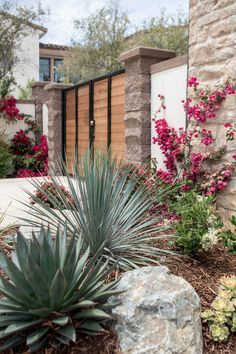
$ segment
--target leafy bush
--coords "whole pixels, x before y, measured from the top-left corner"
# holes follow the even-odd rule
[[[124,170],[121,174],[116,162],[110,155],[95,154],[94,159],[90,158],[89,151],[81,160],[79,169],[75,161],[73,177],[64,166],[61,173],[66,175],[66,184],[74,202],[73,206],[61,190],[59,178],[50,177],[61,200],[54,196],[48,190],[42,189],[38,181],[32,181],[33,186],[37,188],[46,199],[53,205],[57,212],[41,201],[31,207],[31,215],[37,216],[39,220],[27,220],[28,223],[39,226],[42,220],[48,222],[55,227],[57,223],[66,224],[71,233],[76,229],[77,235],[82,237],[86,246],[90,246],[90,251],[93,256],[104,244],[103,258],[109,258],[111,262],[116,262],[119,258],[119,266],[125,269],[135,267],[157,261],[159,256],[168,253],[150,244],[154,242],[155,236],[160,238],[160,232],[165,231],[164,227],[158,226],[159,218],[147,214],[154,202],[147,193],[145,187],[141,186],[137,188],[137,183],[129,177],[129,170]],[[66,209],[70,210],[70,216],[66,210],[61,210],[61,201]],[[29,190],[28,195],[33,199],[33,194]]]
[[[54,205],[49,198],[45,195],[44,191],[46,191],[46,194],[48,194],[57,200],[57,207],[61,209],[65,209],[65,205],[64,205],[60,195],[57,191],[57,187],[55,185],[52,181],[44,181],[44,182],[40,184],[40,190],[39,188],[34,192],[34,196],[31,198],[31,202],[34,203],[42,202],[47,205],[51,208],[54,208]],[[65,198],[67,199],[68,203],[74,204],[73,199],[70,193],[63,185],[59,185],[59,187]]]
[[[209,324],[210,331],[212,336],[215,341],[226,341],[231,331],[232,332],[236,332],[236,276],[232,276],[228,277],[225,277],[221,279],[218,295],[213,302],[210,309],[205,310],[202,314],[203,321]]]
[[[36,352],[53,340],[66,344],[76,341],[76,330],[89,334],[95,334],[103,330],[102,321],[111,317],[106,312],[110,305],[104,303],[110,296],[118,292],[114,289],[117,281],[104,285],[104,277],[108,274],[107,263],[102,263],[99,250],[93,258],[89,259],[89,249],[82,251],[82,243],[72,236],[67,246],[66,228],[63,234],[58,230],[55,240],[51,237],[50,232],[41,228],[38,239],[33,233],[28,243],[21,233],[17,234],[16,252],[12,260],[3,252],[0,253],[0,265],[9,278],[0,278],[0,294],[4,296],[0,301],[0,311],[1,315],[0,322],[0,339],[5,341],[0,347],[0,351],[25,342],[31,352]]]
[[[12,166],[12,157],[7,143],[5,142],[3,134],[1,134],[0,137],[0,178],[5,178],[8,174]]]
[[[236,254],[236,217],[234,216],[232,216],[231,221],[232,226],[233,224],[234,230],[235,231],[229,230],[227,230],[221,234],[221,238],[223,239],[224,243],[224,245],[229,252],[229,253]]]
[[[194,191],[188,191],[179,196],[177,202],[173,203],[172,207],[179,216],[179,220],[177,221],[175,226],[177,237],[176,243],[187,253],[194,254],[201,250],[208,250],[218,243],[219,238],[219,234],[221,231],[222,223],[219,217],[216,217],[214,213],[214,197],[210,196],[206,197],[199,195]]]

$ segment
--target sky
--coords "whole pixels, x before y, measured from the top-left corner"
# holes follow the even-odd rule
[[[94,13],[99,8],[103,7],[108,2],[105,0],[40,0],[44,8],[49,8],[50,13],[47,19],[42,24],[48,29],[48,33],[41,39],[42,42],[47,43],[66,45],[70,44],[73,37],[74,29],[74,19],[79,18],[88,17],[90,13]],[[132,23],[139,25],[144,20],[146,20],[151,17],[158,16],[160,8],[165,7],[168,13],[172,13],[176,11],[181,7],[187,14],[188,10],[188,0],[121,0],[124,8],[127,9],[127,12]],[[21,2],[29,4],[34,4],[35,0],[22,0]]]

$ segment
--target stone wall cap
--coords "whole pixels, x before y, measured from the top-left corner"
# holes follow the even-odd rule
[[[123,53],[119,56],[119,59],[121,62],[131,60],[138,57],[151,57],[163,59],[169,59],[175,57],[175,52],[169,50],[157,48],[147,47],[140,46],[130,50]]]
[[[18,104],[35,104],[35,100],[33,99],[17,99],[16,102]]]
[[[48,84],[50,83],[47,81],[37,81],[32,84],[32,88],[35,87],[43,87],[47,85]]]
[[[45,90],[47,91],[52,90],[58,89],[59,90],[65,89],[70,87],[74,85],[59,83],[47,83],[49,84],[45,86],[44,89]]]
[[[174,58],[158,63],[152,65],[150,69],[150,73],[153,74],[176,67],[184,65],[187,65],[188,59],[187,55],[182,55],[184,56],[181,56]]]

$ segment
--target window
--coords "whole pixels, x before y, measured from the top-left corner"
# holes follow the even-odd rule
[[[58,83],[63,81],[63,74],[61,66],[63,62],[63,60],[61,59],[54,59],[54,82],[57,82]]]
[[[48,58],[40,58],[40,81],[50,81],[50,59]]]

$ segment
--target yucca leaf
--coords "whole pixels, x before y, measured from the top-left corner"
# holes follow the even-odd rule
[[[65,227],[62,233],[60,231],[60,226],[57,230],[55,245],[55,259],[56,267],[62,269],[64,268],[64,264],[66,255],[66,229]]]
[[[75,343],[76,341],[76,331],[74,327],[72,326],[69,326],[65,327],[59,330],[57,330],[57,332],[59,335],[64,337]]]
[[[69,322],[70,318],[69,316],[62,316],[64,317],[59,317],[53,320],[52,319],[52,323],[57,324],[61,326],[64,326]]]
[[[24,342],[24,338],[22,336],[18,335],[19,336],[15,336],[5,341],[4,344],[0,345],[0,351],[1,351],[5,350],[9,348],[13,348],[15,346],[22,344]]]
[[[28,316],[26,315],[14,314],[16,315],[8,315],[0,316],[0,327],[6,327],[13,323],[16,323],[18,321],[22,321],[31,320],[31,316],[29,314]]]
[[[90,320],[88,320],[81,323],[79,329],[84,331],[86,333],[91,334],[91,332],[94,333],[103,332],[104,330],[103,328],[98,322]]]
[[[51,315],[52,311],[49,307],[43,307],[43,308],[39,306],[38,308],[33,309],[29,309],[28,312],[29,314],[37,316],[37,317],[46,319],[47,318]]]
[[[50,283],[54,277],[56,273],[56,266],[53,252],[51,248],[50,241],[50,237],[49,237],[45,234],[42,241],[42,246],[40,254],[40,265],[41,271],[45,274],[45,278],[46,278],[48,283]]]
[[[49,292],[49,286],[45,277],[45,276],[44,272],[43,274],[40,268],[32,258],[30,254],[28,264],[29,264],[28,273],[28,280],[31,285],[31,287],[33,290],[38,299],[38,300],[41,304],[42,305],[50,305]]]
[[[11,282],[6,279],[2,278],[0,278],[0,293],[1,293],[16,304],[20,306],[23,306],[29,302],[33,302],[34,300],[30,297],[29,297],[25,291],[24,293],[21,289],[17,289]]]
[[[58,341],[65,345],[69,345],[71,341],[67,338],[63,336],[57,335],[56,338]]]
[[[29,352],[32,353],[36,352],[37,353],[45,346],[47,342],[47,338],[44,338],[44,339],[38,342],[32,343],[34,344],[29,345]]]
[[[43,320],[39,319],[38,320],[26,321],[19,321],[18,323],[10,324],[5,330],[0,333],[0,339],[1,339],[11,334],[22,331],[31,327],[35,325],[39,324],[43,322]]]
[[[97,294],[90,298],[94,301],[104,301],[110,297],[113,296],[118,295],[123,293],[125,291],[112,290],[108,291],[105,291],[97,292]]]
[[[50,308],[54,311],[59,311],[62,306],[62,300],[64,296],[66,287],[67,286],[66,281],[62,272],[59,268],[55,276],[52,281],[50,288]]]
[[[96,302],[88,300],[84,300],[84,301],[79,302],[69,307],[63,308],[63,311],[67,312],[74,311],[75,309],[94,306],[96,305]]]
[[[25,279],[24,275],[14,263],[1,251],[0,252],[0,266],[8,276],[9,278],[13,280],[18,289],[22,290],[23,292],[24,293],[25,293],[25,289],[30,288],[30,284],[28,283],[27,279]],[[25,296],[28,296],[30,299],[29,293]]]
[[[105,312],[99,309],[90,309],[86,310],[81,310],[81,311],[76,313],[73,317],[75,319],[89,318],[98,319],[111,319],[111,316]]]
[[[26,344],[29,346],[33,344],[35,344],[35,342],[38,342],[48,331],[50,327],[45,327],[47,326],[40,328],[35,331],[27,336]]]
[[[17,234],[17,238],[16,251],[17,259],[21,269],[24,273],[27,272],[27,268],[28,268],[27,264],[28,258],[28,246],[24,238],[21,233],[21,232],[18,231]]]

